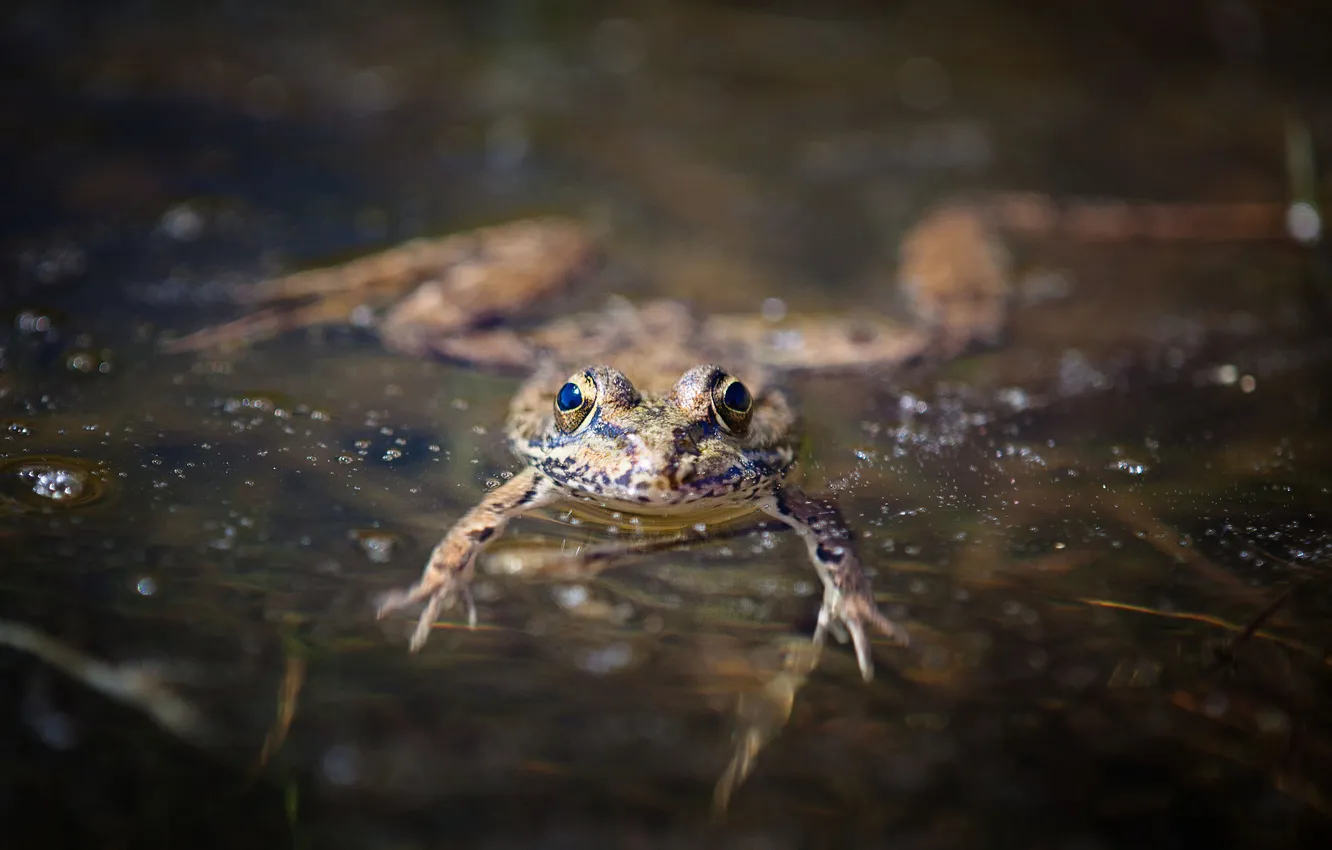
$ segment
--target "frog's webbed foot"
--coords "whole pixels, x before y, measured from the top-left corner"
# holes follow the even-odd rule
[[[902,647],[909,645],[910,639],[905,629],[884,616],[879,609],[868,587],[858,588],[849,593],[828,584],[813,638],[816,645],[822,645],[829,632],[840,642],[851,640],[862,676],[867,682],[873,678],[873,665],[870,640],[867,627],[889,638]]]
[[[975,344],[997,343],[1005,325],[1012,278],[1009,255],[985,206],[958,202],[940,207],[919,221],[902,238],[898,282],[911,322],[865,312],[843,316],[791,316],[775,321],[760,317],[723,315],[706,320],[706,336],[725,350],[735,350],[780,371],[896,368],[926,356],[953,357]]]
[[[426,643],[435,620],[443,610],[461,600],[467,609],[469,626],[475,627],[477,618],[470,585],[476,559],[485,543],[503,532],[510,519],[532,509],[548,504],[555,496],[555,486],[534,469],[528,468],[498,488],[487,493],[481,502],[464,514],[435,547],[419,580],[409,588],[391,592],[380,598],[377,616],[380,620],[396,611],[423,601],[425,605],[409,644],[411,651],[416,652]]]
[[[536,352],[528,341],[508,330],[482,327],[513,316],[536,301],[561,291],[590,268],[598,252],[593,235],[576,222],[552,218],[519,221],[449,237],[465,241],[462,255],[427,277],[415,290],[390,308],[376,330],[387,348],[417,356],[433,354],[483,365],[509,367],[530,362]]]
[[[518,221],[442,237],[414,239],[393,248],[339,265],[309,270],[257,283],[236,291],[234,301],[259,307],[254,314],[163,343],[163,350],[175,352],[202,350],[223,345],[260,341],[297,328],[346,323],[375,329],[388,347],[414,354],[430,353],[436,340],[465,333],[512,313],[563,288],[587,267],[596,250],[592,236],[578,223],[553,217]],[[500,359],[516,357],[507,346]],[[377,311],[390,308],[382,322]]]
[[[470,577],[461,570],[452,569],[447,565],[434,563],[434,557],[420,581],[406,589],[392,591],[381,597],[376,618],[381,619],[396,611],[424,601],[425,605],[409,642],[410,651],[416,652],[426,643],[434,623],[442,612],[461,600],[466,608],[469,628],[475,628],[477,621],[475,605],[470,588]]]
[[[997,343],[1004,328],[1012,284],[1011,258],[988,211],[983,205],[958,202],[939,207],[914,225],[901,240],[898,284],[915,319],[934,336],[933,346],[940,356],[956,356],[972,345]]]
[[[292,330],[329,325],[347,321],[351,317],[354,325],[354,306],[335,299],[327,299],[304,304],[288,304],[266,307],[232,321],[202,329],[184,336],[164,341],[158,346],[164,353],[182,353],[238,346],[274,338]]]
[[[852,537],[835,505],[828,500],[812,499],[793,487],[781,487],[760,505],[762,510],[793,528],[805,541],[811,558],[824,585],[825,592],[814,637],[815,644],[821,646],[827,633],[831,632],[840,640],[851,639],[862,676],[867,682],[874,677],[869,633],[871,629],[891,638],[898,645],[906,645],[909,641],[906,631],[883,615],[878,609],[871,584],[851,546]]]

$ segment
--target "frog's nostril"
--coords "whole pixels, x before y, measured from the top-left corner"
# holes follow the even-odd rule
[[[684,429],[677,431],[674,435],[674,446],[676,454],[681,455],[691,455],[696,456],[701,454],[696,435],[692,429]]]

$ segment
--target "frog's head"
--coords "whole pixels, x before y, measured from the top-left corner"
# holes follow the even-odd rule
[[[790,437],[792,416],[783,396],[775,391],[752,394],[745,384],[716,365],[703,365],[687,370],[667,393],[659,397],[644,396],[621,371],[607,366],[593,366],[574,373],[541,406],[537,396],[516,398],[513,413],[513,449],[530,464],[569,491],[609,503],[660,507],[731,496],[737,492],[761,491],[789,466],[794,455]]]

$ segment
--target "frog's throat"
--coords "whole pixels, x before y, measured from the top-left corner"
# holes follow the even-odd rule
[[[709,499],[666,505],[648,505],[604,499],[570,497],[561,499],[540,513],[557,522],[576,522],[645,534],[667,534],[703,525],[710,527],[729,526],[746,517],[753,516],[758,510],[757,501],[731,498],[722,503]]]

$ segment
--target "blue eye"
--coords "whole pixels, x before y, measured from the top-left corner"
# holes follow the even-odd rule
[[[570,381],[564,384],[556,394],[554,402],[554,417],[556,426],[565,434],[572,434],[589,418],[595,406],[597,388],[590,375],[585,373],[573,377]]]
[[[556,398],[556,405],[559,410],[566,413],[577,410],[583,403],[583,395],[581,390],[574,382],[567,382],[559,391]]]
[[[743,383],[737,380],[731,382],[724,391],[722,400],[725,406],[739,413],[746,413],[752,404],[752,398],[750,393]]]

